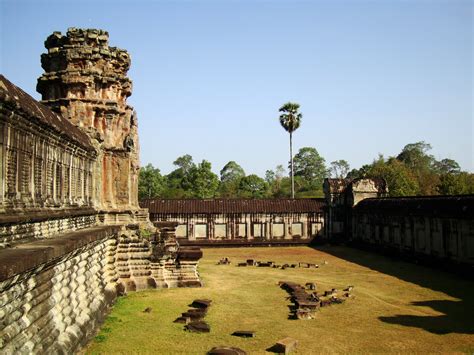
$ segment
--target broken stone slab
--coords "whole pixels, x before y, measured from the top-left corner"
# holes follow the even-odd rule
[[[188,317],[192,319],[190,320],[199,320],[205,317],[206,316],[206,312],[204,311],[196,312],[192,312],[196,310],[189,310],[186,312],[182,313],[182,317]]]
[[[203,321],[194,321],[192,322],[191,322],[185,326],[185,329],[192,332],[205,333],[209,333],[210,331],[210,326],[206,323]]]
[[[246,337],[244,338],[255,337],[255,331],[240,330],[232,333],[233,336]]]
[[[341,299],[335,296],[332,296],[330,300],[332,303],[337,304],[341,304],[345,302],[345,300],[343,299]]]
[[[234,347],[218,346],[220,347],[215,347],[210,350],[207,354],[210,355],[246,355],[247,353],[243,350],[239,348]]]
[[[328,306],[332,304],[331,300],[322,300],[320,303],[320,307],[324,307]]]
[[[180,316],[182,317],[178,317],[174,322],[174,323],[187,324],[191,322],[191,318],[190,317],[186,317]]]
[[[207,308],[211,305],[212,301],[213,300],[205,299],[195,299],[190,306],[196,308]]]
[[[254,265],[254,260],[252,259],[247,259],[246,261],[247,265],[252,266]]]
[[[317,289],[316,284],[311,282],[309,282],[305,284],[306,288],[310,290],[314,290],[313,291]]]
[[[320,306],[319,302],[311,301],[297,301],[295,302],[296,306],[300,309],[307,310],[316,310]]]
[[[297,309],[295,312],[295,317],[300,320],[306,320],[315,319],[314,312],[304,309]]]
[[[148,307],[142,312],[147,313],[151,313],[152,309],[151,307]]]
[[[238,263],[237,266],[240,267],[244,267],[248,265],[247,263]]]
[[[288,337],[277,341],[273,348],[276,352],[285,354],[285,355],[296,350],[296,349],[298,342],[297,340],[290,337]]]
[[[353,290],[354,286],[348,286],[348,287],[343,290],[343,291],[350,292]]]
[[[262,262],[258,263],[258,266],[261,267],[271,267],[272,265],[271,263],[265,262]]]

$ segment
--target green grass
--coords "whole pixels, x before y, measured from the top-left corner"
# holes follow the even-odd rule
[[[262,354],[279,339],[289,336],[299,340],[298,354],[329,353],[379,353],[383,352],[438,353],[470,353],[474,352],[473,283],[442,272],[364,252],[343,247],[325,247],[318,250],[306,247],[279,248],[205,249],[199,269],[205,284],[203,288],[154,290],[132,293],[119,299],[96,337],[85,350],[90,354],[128,354],[132,353],[169,354],[204,354],[214,346],[223,345],[239,347],[252,354]],[[281,279],[301,283],[316,282],[319,292],[333,288],[341,289],[354,284],[354,297],[343,304],[320,309],[314,320],[288,320],[290,303],[287,299],[288,294],[276,285]],[[172,323],[195,298],[209,298],[213,301],[205,320],[212,327],[209,334],[195,334],[184,331],[182,324]],[[236,263],[249,258],[264,261],[270,260],[280,263],[308,262],[321,264],[328,261],[318,269],[288,269],[284,270],[252,267],[235,267]],[[256,330],[256,338],[241,339],[230,335],[236,330]],[[222,257],[229,257],[233,264],[226,266],[215,264]],[[153,308],[149,314],[142,311],[147,307]]]

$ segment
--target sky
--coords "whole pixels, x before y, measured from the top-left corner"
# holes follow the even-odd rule
[[[286,166],[289,159],[289,135],[279,124],[279,108],[288,101],[297,102],[303,115],[301,126],[293,135],[294,152],[303,147],[314,147],[327,162],[346,159],[352,168],[358,168],[382,154],[387,157],[397,155],[406,144],[422,141],[432,144],[431,154],[437,159],[449,158],[456,160],[463,170],[474,172],[473,75],[473,2],[466,0],[418,0],[238,1],[234,0],[220,1],[88,1],[0,0],[0,71],[11,81],[37,99],[36,80],[42,73],[39,56],[45,52],[44,41],[53,31],[66,32],[68,27],[99,28],[109,31],[111,45],[128,50],[132,59],[132,66],[128,73],[133,82],[133,93],[128,101],[138,113],[141,165],[152,164],[166,174],[174,170],[173,161],[184,154],[191,154],[196,162],[208,160],[217,174],[228,161],[234,160],[242,166],[247,174],[263,175],[280,164]]]

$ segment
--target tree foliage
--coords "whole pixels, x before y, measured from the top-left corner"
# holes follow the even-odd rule
[[[279,112],[283,112],[279,117],[280,124],[289,133],[290,137],[290,166],[291,188],[291,195],[293,199],[295,195],[294,186],[294,172],[293,159],[292,138],[292,134],[295,130],[299,128],[302,118],[302,114],[298,111],[300,106],[299,104],[290,102],[288,102],[279,108]]]
[[[417,182],[409,168],[395,158],[390,158],[386,162],[383,156],[379,156],[379,158],[373,163],[368,172],[369,177],[384,178],[389,188],[389,195],[394,197],[399,196],[411,196],[416,195],[419,189]]]
[[[245,198],[261,198],[268,197],[268,185],[266,181],[260,177],[254,174],[252,174],[241,178],[239,186],[239,196]]]
[[[331,162],[329,171],[325,164],[325,160],[314,147],[302,147],[294,157],[294,175],[295,196],[300,198],[309,197],[323,197],[322,186],[323,179],[331,172],[333,177],[354,179],[367,177],[382,178],[387,181],[390,196],[403,196],[445,194],[474,194],[474,174],[462,170],[457,162],[451,159],[442,159],[438,161],[430,154],[431,145],[423,141],[406,145],[397,156],[385,158],[382,154],[371,163],[349,171],[349,164],[343,159]],[[229,161],[220,171],[220,179],[212,170],[211,163],[205,160],[198,164],[194,163],[191,155],[187,154],[177,158],[174,162],[175,169],[163,177],[158,169],[149,164],[140,169],[139,178],[139,198],[212,198],[216,197],[231,198],[287,198],[292,196],[292,181],[282,165],[278,165],[274,170],[267,170],[264,179],[254,174],[246,176],[244,169],[236,161]]]
[[[346,160],[340,159],[341,160],[334,161],[330,163],[330,169],[331,175],[333,178],[337,178],[342,179],[346,177],[349,172],[350,168],[349,164]]]
[[[211,163],[205,160],[204,160],[196,166],[192,167],[189,174],[190,176],[190,181],[192,196],[196,198],[212,198],[216,196],[217,190],[219,186],[219,179],[217,175],[211,171]]]
[[[315,148],[311,147],[302,147],[294,157],[294,170],[295,176],[299,176],[303,178],[309,185],[313,186],[317,186],[322,185],[324,178],[328,176],[328,170],[325,164],[325,159],[322,157],[320,155]]]
[[[152,164],[149,164],[144,167],[140,169],[139,178],[138,195],[139,199],[159,197],[162,193],[164,189],[164,180],[161,174],[159,169],[153,167]]]
[[[230,198],[238,196],[238,189],[241,179],[245,176],[245,172],[243,168],[238,164],[234,161],[230,161],[220,170],[220,176],[219,197]]]

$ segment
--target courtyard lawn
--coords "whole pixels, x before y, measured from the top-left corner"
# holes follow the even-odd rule
[[[204,256],[200,263],[199,270],[205,285],[201,288],[154,290],[132,293],[118,300],[100,332],[84,351],[89,354],[126,354],[137,353],[170,354],[204,354],[213,347],[223,345],[238,347],[252,354],[262,354],[278,340],[288,336],[299,340],[297,354],[406,352],[415,353],[474,353],[474,282],[461,279],[454,275],[346,247],[330,246],[313,249],[308,247],[204,249]],[[340,305],[333,305],[320,309],[313,320],[288,320],[290,303],[287,293],[276,284],[281,280],[292,281],[299,283],[316,282],[319,292],[335,288],[341,290],[349,285],[354,285],[353,298]],[[172,323],[195,298],[209,298],[213,302],[204,320],[211,326],[211,333],[199,334],[184,331],[182,324]],[[279,264],[305,262],[320,264],[320,269],[297,268],[284,270],[258,267],[236,267],[237,262],[243,262],[247,259],[274,261]],[[256,338],[240,338],[230,335],[237,330],[255,330]],[[233,262],[229,265],[216,265],[217,261],[226,256]],[[153,308],[149,314],[142,311],[148,307]]]

